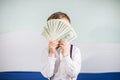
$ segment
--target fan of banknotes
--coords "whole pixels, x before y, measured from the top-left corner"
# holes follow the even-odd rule
[[[63,20],[59,19],[54,19],[47,21],[47,22],[43,29],[42,34],[47,40],[54,40],[58,41],[62,39],[64,39],[68,41],[69,42],[76,38],[77,36],[76,32],[75,31],[71,25],[67,22]]]

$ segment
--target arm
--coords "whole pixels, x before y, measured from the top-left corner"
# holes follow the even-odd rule
[[[80,68],[81,68],[81,55],[79,49],[75,47],[73,48],[73,51],[72,54],[73,54],[73,56],[71,60],[70,56],[68,55],[69,52],[68,52],[68,48],[70,48],[68,47],[69,46],[69,43],[66,40],[61,40],[59,44],[60,44],[60,47],[61,47],[62,51],[61,53],[62,53],[63,56],[63,59],[62,62],[65,65],[65,70],[67,74],[68,74],[70,77],[76,77],[80,71]],[[74,48],[75,48],[75,49]]]
[[[77,47],[74,51],[73,49],[73,57],[71,60],[70,56],[65,56],[62,61],[63,61],[63,64],[66,65],[65,68],[66,72],[69,76],[73,78],[74,77],[75,77],[79,74],[81,67],[81,56],[80,52],[78,48]]]
[[[48,56],[46,64],[44,65],[41,71],[41,72],[45,77],[50,78],[52,76],[53,76],[55,64],[56,59],[55,58],[56,47],[58,46],[58,42],[54,41],[50,41],[49,44],[49,55],[46,55],[47,58]],[[47,53],[48,53],[48,52],[47,51]],[[46,61],[42,60],[45,61],[43,63]]]
[[[54,69],[55,61],[56,59],[53,57],[48,57],[48,60],[44,67],[42,68],[41,72],[45,77],[50,78],[52,76],[53,76]]]

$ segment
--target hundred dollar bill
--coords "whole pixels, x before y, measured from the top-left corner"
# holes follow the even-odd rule
[[[63,20],[59,19],[51,19],[53,20],[49,20],[46,24],[43,29],[42,34],[47,40],[54,40],[58,41],[62,39],[64,39],[70,42],[70,41],[74,40],[77,36],[76,32],[75,31],[72,26]]]

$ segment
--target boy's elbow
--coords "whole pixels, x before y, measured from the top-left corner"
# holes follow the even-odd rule
[[[79,71],[75,71],[73,72],[69,75],[73,78],[75,78],[77,75],[78,77]]]
[[[49,78],[53,75],[53,73],[47,72],[41,72],[44,77]]]
[[[68,72],[69,76],[71,76],[73,78],[77,76],[78,76],[78,75],[80,72],[80,67],[79,69],[77,68],[75,69],[73,69],[69,74]]]

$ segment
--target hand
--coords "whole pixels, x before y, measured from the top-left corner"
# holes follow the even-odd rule
[[[63,57],[67,56],[68,55],[68,51],[69,43],[65,40],[63,39],[59,41],[59,46],[60,46],[62,50],[61,54],[62,52]]]
[[[54,57],[55,55],[56,49],[58,46],[58,42],[54,41],[50,41],[49,44],[49,55],[50,57]]]

